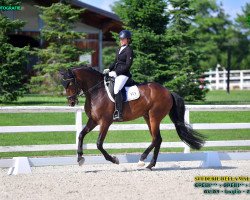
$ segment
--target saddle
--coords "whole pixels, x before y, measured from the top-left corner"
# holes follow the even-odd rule
[[[126,102],[138,99],[140,97],[140,93],[139,90],[137,86],[138,83],[136,82],[131,78],[128,79],[128,80],[121,91],[123,99],[123,102]],[[104,83],[106,91],[109,97],[112,102],[115,102],[114,93],[114,89],[115,79],[114,77],[110,77],[107,73],[104,77]]]

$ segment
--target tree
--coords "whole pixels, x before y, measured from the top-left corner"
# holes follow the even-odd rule
[[[217,5],[216,0],[201,0],[199,1],[191,1],[191,8],[195,11],[194,20],[192,25],[192,29],[196,32],[196,38],[192,46],[195,51],[199,52],[199,66],[204,69],[206,70],[216,66],[217,62],[215,55],[219,55],[219,51],[218,46],[215,39],[218,37],[217,32],[214,27],[219,23],[222,21],[218,19],[217,16],[219,10],[219,6]]]
[[[190,101],[197,100],[204,100],[207,90],[199,88],[200,84],[201,84],[199,80],[202,76],[204,70],[200,67],[198,58],[200,52],[193,48],[193,43],[197,40],[197,35],[196,30],[192,29],[193,18],[196,13],[194,9],[193,10],[190,4],[190,1],[180,0],[169,0],[173,8],[170,12],[172,18],[169,26],[167,30],[167,37],[175,42],[171,48],[171,52],[168,58],[170,64],[169,71],[172,72],[172,80],[165,85],[172,88],[180,94],[185,97],[185,99]]]
[[[249,61],[250,61],[249,52],[249,41],[248,34],[249,27],[247,24],[247,16],[249,16],[250,10],[250,6],[246,4],[243,8],[243,14],[238,16],[236,19],[236,23],[234,23],[229,19],[229,15],[225,14],[221,4],[217,4],[215,0],[201,0],[199,1],[191,1],[191,6],[196,12],[193,25],[193,29],[196,30],[197,38],[194,43],[193,48],[200,52],[199,62],[200,66],[206,70],[213,68],[215,68],[219,63],[222,67],[227,68],[227,62],[228,52],[230,51],[232,55],[232,69],[246,69],[250,66]]]
[[[190,7],[189,1],[179,0],[168,0],[173,9],[169,10],[167,3],[163,0],[143,0],[139,1],[135,0],[121,0],[116,2],[113,9],[117,15],[121,18],[125,25],[124,27],[132,31],[133,35],[133,47],[135,50],[136,57],[132,68],[132,72],[134,79],[140,82],[149,81],[155,81],[160,83],[183,96],[187,100],[202,99],[204,98],[205,90],[200,90],[198,80],[201,76],[202,72],[199,68],[197,60],[197,53],[190,47],[195,38],[195,34],[190,28],[192,21],[189,19],[194,15],[193,11]]]
[[[243,27],[241,27],[229,20],[229,16],[225,14],[224,10],[222,9],[222,5],[220,5],[218,13],[216,17],[217,21],[216,22],[212,27],[212,29],[215,35],[215,37],[213,38],[216,43],[217,47],[217,51],[216,51],[211,55],[215,58],[214,60],[226,69],[228,66],[228,60],[229,52],[232,56],[231,62],[232,64],[231,69],[243,69],[248,67],[250,66],[244,66],[244,62],[243,60],[247,61],[247,59],[245,59],[249,53],[249,40],[248,36]],[[214,63],[214,67],[216,66]]]
[[[236,23],[237,28],[243,32],[248,35],[250,35],[250,3],[246,3],[244,7],[242,7],[242,14],[237,14]]]
[[[116,49],[116,47],[110,46],[109,47],[105,47],[103,50],[103,65],[107,67],[106,68],[112,63],[114,62],[115,55]]]
[[[31,78],[31,87],[33,92],[37,92],[41,91],[47,93],[60,93],[62,89],[60,82],[60,78],[58,75],[58,71],[61,69],[65,69],[82,65],[84,62],[79,62],[79,56],[87,52],[80,49],[76,47],[75,41],[78,39],[83,39],[86,34],[73,31],[74,25],[79,19],[79,16],[83,9],[77,10],[73,8],[69,5],[62,3],[56,3],[48,7],[38,7],[41,13],[41,17],[45,25],[41,32],[41,37],[47,44],[46,48],[36,49],[36,53],[38,56],[39,60],[38,64],[33,67],[37,70],[36,76]]]
[[[27,56],[29,52],[29,48],[27,47],[21,48],[15,47],[8,42],[8,34],[20,29],[24,26],[24,22],[17,20],[11,20],[4,15],[4,11],[0,13],[0,102],[17,100],[18,97],[23,95],[25,91],[25,86],[24,82],[25,76],[25,64],[27,61]],[[4,0],[1,5],[20,5],[20,1]]]
[[[157,69],[161,69],[161,65],[165,64],[164,60],[165,60],[164,52],[162,51],[165,47],[164,43],[165,31],[166,26],[168,21],[168,17],[165,11],[167,4],[162,0],[148,0],[150,1],[144,0],[140,1],[132,0],[122,0],[115,3],[114,10],[120,17],[124,23],[126,28],[132,31],[133,39],[133,47],[136,55],[132,69],[132,72],[135,79],[140,82],[153,81],[156,74]]]
[[[236,60],[238,69],[250,69],[250,37],[249,39],[250,31],[250,3],[246,3],[244,7],[242,7],[242,14],[238,14],[236,19],[236,23],[235,26],[237,31],[237,35],[239,39],[239,44],[237,49],[236,50],[237,55],[238,59]]]

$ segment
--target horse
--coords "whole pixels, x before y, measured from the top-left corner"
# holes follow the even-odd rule
[[[205,143],[203,135],[196,131],[188,124],[184,122],[185,106],[184,99],[177,94],[178,93],[171,92],[166,88],[155,82],[137,84],[141,96],[136,100],[124,102],[123,109],[123,121],[130,121],[138,118],[143,117],[147,124],[152,138],[151,143],[141,155],[138,164],[140,167],[145,165],[144,159],[145,160],[150,152],[154,149],[152,159],[146,168],[150,170],[156,165],[157,159],[162,141],[160,130],[160,124],[163,118],[167,115],[169,115],[171,120],[174,124],[178,135],[183,142],[193,149],[199,150]],[[82,66],[82,67],[68,69],[60,72],[62,76],[62,83],[66,91],[69,106],[75,106],[78,102],[78,97],[82,91],[85,96],[85,111],[88,118],[86,125],[80,133],[78,138],[77,161],[80,167],[84,163],[83,150],[83,140],[86,135],[98,125],[100,125],[99,135],[97,141],[97,147],[101,152],[107,161],[117,164],[119,164],[118,158],[109,154],[103,147],[103,143],[108,132],[110,125],[114,122],[113,118],[113,114],[115,107],[113,102],[109,98],[104,85],[104,75],[91,67]]]

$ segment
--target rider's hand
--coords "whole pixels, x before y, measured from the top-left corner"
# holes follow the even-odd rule
[[[111,71],[110,73],[109,71],[109,76],[112,77],[116,78],[117,76],[116,72],[115,71]]]
[[[104,69],[103,74],[107,74],[111,71],[109,69]]]

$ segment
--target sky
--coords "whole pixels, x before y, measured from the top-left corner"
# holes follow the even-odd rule
[[[242,8],[248,1],[250,4],[250,0],[217,0],[218,3],[221,2],[223,3],[223,8],[224,8],[226,13],[230,15],[232,19],[236,17],[237,15],[237,13],[241,13]],[[116,0],[79,0],[81,1],[99,8],[107,11],[112,12],[111,9],[110,5],[113,5]]]

